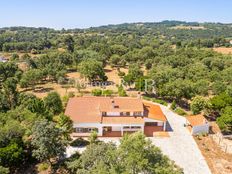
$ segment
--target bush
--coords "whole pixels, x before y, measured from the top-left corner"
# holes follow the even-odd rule
[[[119,71],[118,74],[119,77],[121,77],[125,76],[125,72]]]
[[[67,160],[66,158],[66,162],[69,162],[80,158],[80,156],[81,156],[79,152],[75,152],[75,153],[71,155]]]
[[[59,77],[57,83],[61,85],[67,84],[67,80],[63,77]]]
[[[176,101],[174,100],[171,105],[171,109],[174,110],[175,110],[177,106],[176,105]]]
[[[12,142],[12,143],[5,147],[0,148],[0,165],[3,166],[13,167],[18,166],[22,163],[22,161],[24,158],[24,152],[22,147],[15,142]]]
[[[112,90],[104,90],[102,93],[102,95],[107,96],[112,96],[113,92]]]
[[[184,116],[188,114],[183,110],[184,109],[178,108],[174,111],[179,115]]]
[[[13,53],[11,56],[10,60],[14,61],[12,60],[18,60],[19,59],[19,55],[17,53]]]
[[[9,168],[6,168],[2,166],[0,166],[0,174],[9,174],[10,173]]]
[[[168,103],[166,101],[159,99],[153,99],[152,101],[156,103],[163,104],[161,105],[168,106]]]
[[[200,96],[195,96],[197,97],[194,97],[190,105],[191,110],[193,113],[194,114],[199,114],[204,108],[208,106],[208,102],[204,97]]]
[[[45,107],[47,110],[48,111],[55,115],[58,114],[60,114],[63,110],[62,99],[61,101],[60,95],[56,92],[52,92],[48,93],[47,97],[44,98],[44,103]]]
[[[91,134],[88,139],[91,145],[92,144],[96,144],[98,141],[97,137],[97,133],[98,132],[94,131],[92,132],[91,133]]]
[[[66,95],[64,95],[62,99],[64,106],[65,108],[69,100],[69,97]]]
[[[168,106],[168,103],[165,101],[160,99],[150,98],[152,97],[143,96],[143,99],[157,103],[161,104],[165,106]]]
[[[100,89],[93,89],[91,92],[93,96],[101,96],[102,94],[102,90]]]
[[[121,97],[123,97],[127,96],[126,91],[124,89],[122,85],[121,85],[119,86],[118,87],[118,95]]]
[[[38,171],[41,172],[47,170],[49,168],[49,164],[47,163],[42,163],[38,165]]]
[[[145,100],[152,101],[152,98],[145,96],[143,96],[144,101]]]
[[[76,147],[81,147],[89,145],[89,141],[85,140],[82,138],[78,138],[76,139],[70,143],[71,146]]]
[[[75,97],[75,96],[74,92],[68,92],[68,97],[70,98]]]
[[[32,49],[31,52],[31,54],[38,54],[39,53],[36,49]]]
[[[224,133],[226,133],[231,134],[232,132],[232,106],[226,106],[228,107],[224,108],[220,117],[218,117],[216,121],[218,125],[223,132]]]

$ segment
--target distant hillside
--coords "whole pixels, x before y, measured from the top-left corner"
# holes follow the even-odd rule
[[[127,23],[115,25],[109,25],[97,27],[93,27],[85,29],[69,29],[55,30],[55,29],[40,27],[42,28],[26,27],[10,27],[0,28],[0,51],[8,52],[17,51],[22,51],[26,52],[31,51],[35,52],[45,50],[52,48],[58,49],[59,47],[63,47],[62,42],[64,35],[71,35],[79,41],[84,39],[87,42],[91,42],[91,40],[100,39],[103,37],[113,38],[118,36],[122,37],[126,40],[127,37],[131,37],[137,42],[136,40],[146,37],[150,38],[157,39],[161,42],[184,47],[192,47],[194,46],[210,48],[217,47],[231,47],[232,33],[232,24],[212,23],[185,22],[179,21],[163,21],[161,22],[148,22],[144,23],[140,22],[136,23]]]
[[[172,21],[164,21],[160,22],[140,23],[127,23],[115,25],[110,25],[90,28],[85,31],[92,31],[105,32],[109,31],[114,32],[133,32],[137,31],[138,33],[145,34],[149,33],[155,35],[159,34],[167,37],[170,38],[174,37],[178,39],[204,38],[221,37],[228,38],[232,37],[232,24],[214,23],[204,23],[192,22]],[[196,27],[199,27],[198,30],[195,30]],[[70,30],[68,31],[73,31],[75,32],[77,30]],[[186,26],[185,31],[183,26]],[[175,28],[175,30],[172,29]]]

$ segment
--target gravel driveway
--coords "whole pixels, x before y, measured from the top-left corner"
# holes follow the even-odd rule
[[[164,106],[161,106],[161,107],[169,122],[172,130],[169,132],[170,136],[171,137],[165,138],[149,138],[152,140],[153,144],[159,147],[160,147],[164,154],[168,156],[168,157],[176,162],[176,164],[183,168],[185,174],[211,174],[211,172],[208,166],[197,145],[195,141],[187,129],[183,126],[185,122],[185,118],[174,113]]]

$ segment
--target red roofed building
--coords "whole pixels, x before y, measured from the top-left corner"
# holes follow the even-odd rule
[[[209,131],[209,123],[205,118],[203,115],[199,114],[200,115],[195,115],[187,116],[186,119],[187,127],[192,135],[195,135],[203,133],[208,133]]]
[[[70,99],[67,105],[65,113],[68,116],[73,120],[74,131],[73,136],[89,136],[92,131],[96,131],[98,134],[98,136],[121,136],[125,133],[129,133],[137,131],[142,131],[148,136],[153,136],[154,132],[161,131],[165,131],[166,125],[167,120],[160,107],[152,103],[144,102],[140,98],[118,97],[75,97]]]

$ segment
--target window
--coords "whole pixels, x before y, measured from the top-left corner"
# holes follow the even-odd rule
[[[79,133],[92,133],[90,132],[94,131],[98,132],[98,129],[96,128],[88,128],[76,127],[78,128],[74,128],[74,132]]]
[[[134,116],[141,116],[141,112],[134,112]]]
[[[130,116],[130,112],[120,112],[120,116]]]
[[[107,112],[102,112],[102,116],[107,116]]]
[[[158,125],[157,122],[149,122],[145,123],[145,126],[157,126]]]
[[[131,126],[131,129],[141,129],[141,127],[139,126]]]
[[[124,126],[123,129],[141,129],[141,127],[139,126]]]

